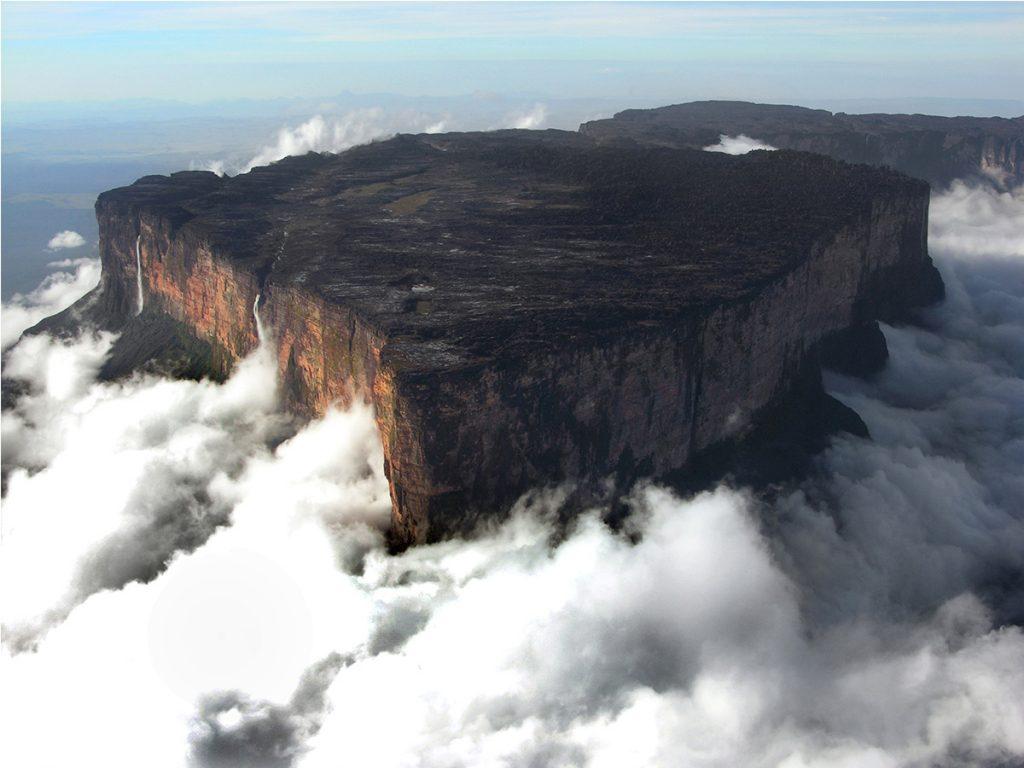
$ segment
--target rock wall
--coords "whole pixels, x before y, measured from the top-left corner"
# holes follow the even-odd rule
[[[998,181],[1001,186],[1008,188],[1024,185],[1024,135],[1017,139],[1009,140],[990,138],[983,142],[980,151],[980,168],[984,174]],[[1024,134],[1023,124],[1020,131]]]
[[[505,508],[524,490],[573,478],[598,493],[609,479],[619,488],[640,477],[662,475],[685,465],[693,456],[750,429],[758,413],[784,397],[810,365],[816,365],[818,343],[849,329],[906,316],[907,308],[928,303],[940,297],[943,288],[926,250],[927,196],[901,195],[877,201],[871,212],[818,245],[811,259],[745,299],[696,315],[671,333],[637,331],[631,335],[551,355],[530,357],[509,368],[441,380],[388,382],[388,396],[401,405],[393,421],[401,427],[384,437],[400,540],[420,541],[471,528],[489,510]]]
[[[274,344],[287,407],[308,416],[320,414],[333,403],[373,402],[393,498],[394,540],[399,545],[434,540],[473,528],[480,521],[508,509],[524,491],[569,480],[585,491],[625,485],[638,477],[659,475],[685,465],[694,455],[748,430],[757,414],[787,393],[808,365],[815,365],[817,345],[835,333],[903,315],[911,307],[936,299],[943,289],[926,249],[927,193],[920,185],[899,186],[815,245],[808,260],[735,301],[694,311],[672,328],[635,326],[609,336],[590,338],[557,352],[529,353],[491,365],[424,376],[391,361],[383,332],[343,305],[330,305],[299,283],[277,283],[261,267],[228,258],[192,228],[180,228],[167,212],[122,209],[98,202],[103,277],[96,301],[110,317],[130,326],[136,312],[136,239],[138,235],[147,313],[163,313],[184,324],[214,349],[213,366],[226,370],[258,344],[253,308],[259,294],[259,311]]]
[[[989,180],[1007,188],[1024,183],[1024,135],[1016,137],[994,136],[967,136],[939,131],[909,131],[902,133],[867,134],[852,131],[822,134],[779,133],[766,135],[764,140],[778,148],[813,152],[849,162],[892,167],[941,187],[947,186],[956,179]]]
[[[97,205],[102,273],[97,299],[104,321],[116,326],[129,321],[138,313],[137,287],[138,263],[142,268],[142,283],[146,311],[162,313],[184,324],[200,339],[209,343],[214,352],[211,373],[224,376],[236,361],[256,347],[257,340],[254,320],[251,309],[260,284],[256,275],[237,268],[230,260],[219,258],[209,243],[161,216],[143,211],[124,211],[107,207],[101,198]]]

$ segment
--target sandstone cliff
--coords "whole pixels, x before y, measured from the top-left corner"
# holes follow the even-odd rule
[[[700,148],[718,143],[720,135],[746,135],[778,148],[814,152],[850,162],[889,166],[941,187],[957,179],[973,179],[1005,186],[1024,184],[1024,116],[1012,119],[878,114],[851,115],[791,106],[709,100],[645,110],[626,110],[611,118],[582,124],[580,131],[600,141],[629,140],[665,146]]]
[[[896,318],[942,294],[926,245],[928,186],[899,174],[800,153],[754,153],[743,158],[674,149],[600,146],[577,134],[550,131],[403,137],[329,156],[291,158],[231,179],[194,171],[146,179],[101,195],[97,203],[103,271],[102,285],[75,310],[123,331],[121,353],[147,328],[185,328],[208,371],[221,375],[258,344],[254,305],[274,347],[288,406],[309,416],[355,398],[374,403],[391,487],[396,542],[421,542],[472,528],[483,517],[499,514],[530,488],[572,480],[582,489],[674,471],[711,447],[743,434],[815,366],[822,342]]]

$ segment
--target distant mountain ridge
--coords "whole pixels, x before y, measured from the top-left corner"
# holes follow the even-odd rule
[[[813,152],[849,162],[891,167],[941,187],[957,179],[978,180],[1004,187],[1024,184],[1024,116],[1013,118],[948,117],[914,114],[850,114],[793,106],[733,101],[701,101],[643,110],[633,109],[620,112],[611,118],[582,123],[580,132],[600,142],[629,140],[648,145],[700,148],[717,143],[721,135],[745,135],[778,148]]]

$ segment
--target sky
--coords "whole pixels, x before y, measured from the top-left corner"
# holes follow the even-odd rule
[[[767,100],[963,97],[1013,100],[1024,91],[1024,3],[721,4],[627,3],[474,4],[76,3],[2,3],[3,103],[168,99],[192,102],[326,96],[344,91],[429,96],[489,93],[660,100],[715,97]]]

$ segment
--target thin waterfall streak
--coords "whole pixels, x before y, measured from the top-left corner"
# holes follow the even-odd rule
[[[264,328],[259,313],[259,304],[261,297],[261,293],[257,293],[256,297],[253,304],[253,314],[255,321],[258,340],[261,346],[265,340]]]
[[[142,313],[144,306],[144,296],[142,272],[140,243],[141,241],[141,234],[137,236],[136,245],[137,277],[137,308],[136,317]]]

